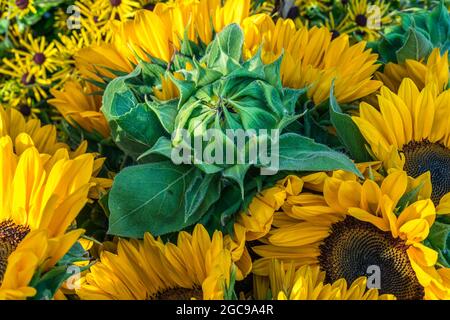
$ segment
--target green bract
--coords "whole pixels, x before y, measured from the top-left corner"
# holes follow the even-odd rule
[[[269,65],[264,65],[259,55],[244,63],[242,56],[243,33],[238,25],[233,24],[226,27],[204,51],[202,56],[198,52],[191,57],[182,52],[174,57],[171,65],[141,62],[131,74],[113,80],[104,91],[103,111],[112,128],[112,135],[118,146],[141,164],[123,169],[116,178],[109,196],[110,222],[109,233],[120,236],[141,237],[146,230],[157,236],[181,230],[199,221],[212,228],[225,228],[232,225],[234,215],[244,208],[256,191],[291,172],[327,171],[341,169],[359,174],[353,163],[347,156],[289,130],[288,126],[302,115],[296,108],[296,102],[305,91],[282,88],[279,69],[282,58]],[[152,87],[160,84],[162,75],[168,75],[179,89],[180,98],[161,102],[152,95]],[[254,148],[264,143],[270,149],[265,156],[259,151],[254,159],[250,157]],[[273,168],[275,162],[278,175],[273,177],[260,174],[260,168]],[[232,161],[220,161],[219,150],[232,151]],[[252,132],[242,144],[230,134],[246,133]],[[175,161],[173,156],[180,152],[184,154],[182,164]],[[185,43],[183,47],[185,52],[195,52],[190,45]],[[201,154],[196,153],[195,142],[200,141]],[[174,76],[175,71],[183,75],[183,79]],[[268,157],[272,159],[269,164],[263,160]],[[213,137],[207,135],[214,132]]]
[[[407,59],[412,59],[417,60],[426,59],[434,48],[440,48],[442,53],[450,49],[450,16],[446,7],[442,0],[439,5],[431,12],[426,11],[422,11],[412,14],[402,14],[402,24],[394,28],[384,36],[381,41],[371,44],[379,54],[381,60],[385,63],[389,62],[402,63]]]

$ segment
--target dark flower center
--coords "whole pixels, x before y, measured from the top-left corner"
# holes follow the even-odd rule
[[[348,217],[344,220],[332,225],[330,234],[320,247],[319,262],[322,270],[326,272],[326,282],[331,283],[344,278],[349,285],[362,276],[370,276],[374,275],[373,270],[379,270],[379,274],[374,277],[379,277],[379,293],[384,294],[393,294],[399,299],[422,299],[425,291],[418,281],[415,273],[411,265],[406,251],[408,248],[402,240],[393,238],[389,232],[384,232],[369,223],[358,220],[352,217]]]
[[[287,18],[295,20],[293,19],[295,19],[300,16],[300,11],[298,7],[296,6],[294,6],[290,8],[287,14]]]
[[[159,293],[154,297],[153,296],[153,300],[192,300],[190,299],[194,298],[197,300],[202,300],[203,298],[203,294],[201,289],[197,288],[188,289],[186,288],[172,288],[166,290]]]
[[[122,1],[120,0],[110,0],[110,4],[114,7],[116,7],[120,6],[120,5]]]
[[[411,142],[403,147],[403,151],[405,156],[405,171],[411,176],[415,178],[429,171],[431,175],[432,189],[432,195],[431,197],[435,205],[439,204],[440,199],[447,193],[450,192],[450,150],[444,146],[438,143],[432,143],[426,140],[421,142]]]
[[[27,105],[23,104],[19,106],[19,111],[23,114],[21,115],[27,116],[31,115],[31,108]]]
[[[366,16],[362,14],[358,14],[357,16],[356,14],[355,20],[356,24],[361,27],[363,27],[367,26],[367,23],[368,21]]]
[[[18,8],[22,10],[26,9],[28,7],[29,1],[30,0],[15,0],[15,3]]]
[[[333,40],[340,36],[340,32],[336,30],[331,30],[332,36],[332,40]]]
[[[24,85],[31,85],[35,83],[35,79],[36,80],[34,75],[29,76],[29,73],[25,73],[21,78],[21,83]]]
[[[27,227],[16,224],[10,220],[0,222],[0,286],[3,281],[3,278],[7,267],[8,259],[12,252],[16,249],[18,245],[25,237],[29,233],[30,229]]]
[[[154,7],[155,9],[155,4],[151,3],[149,3],[143,6],[143,8],[147,10],[153,11]]]
[[[36,64],[41,65],[46,61],[46,58],[44,54],[42,53],[37,53],[33,56],[33,60]]]

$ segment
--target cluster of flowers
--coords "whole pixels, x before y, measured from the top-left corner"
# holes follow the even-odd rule
[[[74,1],[0,0],[0,299],[253,299],[306,300],[450,299],[450,87],[449,83],[450,1],[321,0],[262,1],[258,0],[80,0]],[[277,170],[264,162],[263,155],[251,150],[270,141]],[[203,161],[189,143],[200,137],[200,147],[217,161]],[[241,142],[228,136],[229,132],[253,132]],[[172,151],[182,149],[188,161],[175,163]],[[219,161],[219,148],[233,152],[231,161]],[[216,133],[214,140],[206,137],[211,129]],[[266,135],[268,130],[277,132],[276,137]]]

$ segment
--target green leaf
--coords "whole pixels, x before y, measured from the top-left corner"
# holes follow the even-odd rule
[[[185,222],[185,193],[190,189],[194,179],[198,174],[198,169],[191,166],[177,166],[170,162],[162,162],[141,165],[125,168],[116,176],[109,196],[110,220],[108,233],[117,236],[137,238],[142,238],[145,232],[150,232],[156,236],[178,231],[196,222],[201,217],[192,214],[191,220]]]
[[[238,24],[233,23],[224,28],[221,32],[217,34],[215,38],[209,46],[208,45],[206,56],[207,65],[212,67],[219,61],[221,57],[221,53],[239,63],[242,51],[242,46],[244,41],[244,37],[243,33],[241,29]]]
[[[357,162],[366,162],[372,160],[366,148],[366,142],[356,125],[348,114],[343,113],[334,95],[334,85],[332,85],[330,93],[330,118],[332,123],[336,130],[339,139],[348,151],[353,159]]]
[[[352,161],[347,156],[324,145],[316,143],[311,139],[292,133],[282,134],[279,143],[279,153],[278,158],[279,162],[279,170],[298,171],[327,171],[342,170],[354,173],[361,177],[361,174]],[[272,154],[272,158],[278,156]]]
[[[450,224],[444,223],[439,221],[435,221],[430,230],[430,233],[427,239],[431,247],[439,253],[439,262],[445,267],[450,267]]]
[[[397,206],[397,211],[395,211],[399,214],[407,207],[412,203],[416,201],[417,201],[419,192],[420,192],[424,185],[424,181],[417,186],[408,192],[405,193],[400,199]]]
[[[194,215],[198,212],[203,212],[219,199],[221,186],[220,179],[220,175],[209,174],[204,177],[202,174],[198,174],[191,182],[189,187],[186,192],[185,197],[185,222],[191,220]]]
[[[133,93],[128,83],[137,77],[141,74],[141,67],[137,66],[135,70],[127,76],[119,77],[110,82],[107,87],[103,96],[103,105],[101,109],[109,123],[115,143],[126,153],[135,158],[153,146],[160,136],[165,132],[158,119],[157,115],[144,103],[140,103]]]
[[[171,134],[174,130],[174,126],[177,113],[178,104],[178,100],[162,101],[149,101],[146,98],[146,102],[149,108],[155,113],[158,118],[160,123],[167,133]]]
[[[406,40],[403,46],[396,53],[398,63],[404,63],[407,59],[420,60],[428,57],[431,52],[433,48],[433,44],[420,32],[417,31],[417,29],[410,27],[407,33]]]
[[[235,182],[239,185],[241,191],[242,199],[244,198],[244,182],[245,176],[247,172],[250,167],[250,165],[246,164],[237,164],[235,165],[230,167],[226,169],[222,172],[222,174],[225,178],[229,178]]]
[[[433,44],[441,43],[445,43],[449,41],[450,33],[450,14],[445,6],[444,1],[441,1],[439,5],[435,8],[427,18],[426,23],[428,30],[430,30],[430,37]]]
[[[170,159],[171,158],[172,146],[171,140],[166,137],[163,136],[155,143],[153,147],[142,154],[137,158],[137,162],[145,159],[149,156],[155,154],[161,155],[165,157]]]
[[[87,253],[78,241],[77,241],[63,257],[58,261],[57,265],[61,265],[65,266],[70,265],[76,262],[87,261],[89,260],[89,256],[88,251]]]

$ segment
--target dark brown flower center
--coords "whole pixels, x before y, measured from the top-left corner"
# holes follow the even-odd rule
[[[29,4],[29,0],[15,0],[15,3],[18,8],[22,10],[26,9],[27,8]]]
[[[426,141],[420,142],[411,142],[403,147],[403,151],[405,156],[405,171],[411,176],[415,178],[429,171],[431,175],[432,189],[432,195],[431,197],[435,205],[439,204],[440,199],[447,193],[450,192],[450,150],[441,144]]]
[[[120,0],[110,0],[110,4],[114,7],[116,7],[120,6],[120,5],[122,1]]]
[[[0,222],[0,286],[3,281],[3,279],[7,266],[8,258],[18,245],[25,237],[29,233],[30,229],[27,227],[16,224],[10,220]]]
[[[31,85],[35,83],[36,79],[34,75],[31,75],[30,77],[29,73],[26,73],[22,75],[21,79],[21,83],[24,85]]]
[[[18,107],[19,110],[22,114],[23,115],[27,117],[27,116],[31,115],[31,108],[27,105],[23,104]]]
[[[162,291],[152,298],[154,300],[190,300],[193,298],[197,300],[202,300],[203,298],[203,294],[201,289],[195,287],[191,289],[183,288],[173,288]]]
[[[36,64],[41,65],[46,61],[46,58],[44,54],[42,53],[37,53],[33,56],[33,60]]]
[[[367,26],[367,24],[368,20],[366,16],[362,14],[358,14],[357,16],[356,14],[355,21],[358,26],[363,27]]]
[[[344,278],[349,285],[362,276],[379,277],[378,289],[381,294],[393,294],[399,299],[422,299],[424,295],[423,287],[421,286],[411,265],[406,251],[408,248],[402,240],[393,238],[389,232],[383,232],[370,223],[364,222],[348,216],[345,220],[332,225],[330,234],[320,247],[319,262],[322,270],[326,272],[326,282],[331,283]]]

